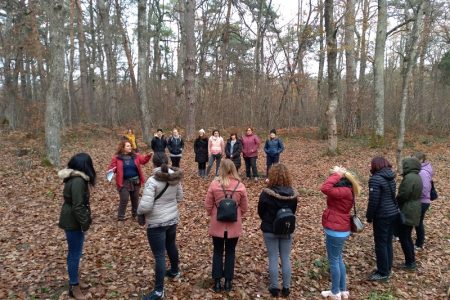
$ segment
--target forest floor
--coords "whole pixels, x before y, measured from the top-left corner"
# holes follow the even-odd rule
[[[62,182],[43,157],[43,136],[17,132],[0,132],[0,157],[0,299],[67,299],[66,244],[64,233],[57,225],[62,199]],[[66,132],[63,139],[62,162],[64,166],[72,155],[83,150],[92,155],[98,174],[98,183],[91,195],[93,224],[87,234],[81,268],[82,276],[91,286],[88,292],[91,299],[140,299],[141,295],[150,291],[153,285],[153,259],[147,240],[145,230],[129,218],[122,227],[115,223],[119,197],[114,184],[106,181],[104,174],[108,164],[115,151],[118,138],[117,134],[109,129],[97,127],[88,127]],[[395,140],[387,137],[387,145],[382,149],[370,149],[367,137],[339,140],[340,155],[331,158],[326,155],[326,141],[316,139],[310,130],[281,130],[281,136],[287,145],[280,161],[287,164],[294,177],[294,185],[300,192],[297,229],[294,235],[292,254],[292,282],[290,299],[320,299],[320,291],[330,289],[321,219],[322,212],[326,205],[324,195],[318,190],[332,165],[342,165],[355,172],[364,186],[363,195],[356,200],[360,216],[364,219],[367,202],[367,184],[371,157],[382,154],[395,163]],[[446,299],[450,282],[450,209],[448,203],[450,179],[450,143],[448,139],[424,135],[407,136],[405,154],[418,150],[427,153],[436,173],[435,181],[440,197],[432,204],[425,221],[427,233],[424,250],[417,253],[418,268],[416,272],[408,273],[395,267],[403,262],[403,254],[399,243],[395,241],[393,275],[387,284],[366,281],[375,266],[372,226],[367,226],[363,232],[350,237],[346,244],[344,259],[347,266],[348,286],[352,299]],[[193,158],[192,143],[188,143],[181,164],[185,172],[183,185],[185,196],[180,206],[181,221],[178,227],[177,242],[179,248],[182,276],[177,282],[165,281],[166,299],[269,299],[266,249],[263,242],[257,210],[258,196],[265,182],[246,182],[249,198],[249,211],[243,223],[244,233],[238,242],[233,292],[216,294],[211,291],[212,240],[207,233],[208,219],[203,207],[203,201],[210,181],[199,179]],[[265,159],[262,154],[258,161],[259,170],[265,170]],[[150,163],[144,167],[146,175],[150,174],[151,168]],[[130,215],[130,204],[126,214]]]

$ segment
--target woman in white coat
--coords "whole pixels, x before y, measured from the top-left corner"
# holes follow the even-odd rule
[[[174,279],[180,277],[179,266],[179,259],[178,250],[176,244],[176,229],[179,219],[178,202],[180,202],[183,196],[181,181],[183,175],[180,169],[173,167],[168,168],[168,159],[165,153],[159,152],[154,154],[152,162],[154,166],[153,174],[147,181],[137,211],[139,215],[145,215],[148,241],[155,260],[155,283],[153,291],[149,294],[143,297],[144,300],[155,300],[164,298],[164,277],[166,276]],[[171,268],[166,273],[165,254],[166,250],[170,261]]]

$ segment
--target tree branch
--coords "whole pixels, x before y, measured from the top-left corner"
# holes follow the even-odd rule
[[[404,23],[399,24],[390,30],[386,33],[386,38],[398,29],[408,24],[409,23],[414,21],[416,19],[414,18],[410,18],[412,19],[408,19],[403,22]]]

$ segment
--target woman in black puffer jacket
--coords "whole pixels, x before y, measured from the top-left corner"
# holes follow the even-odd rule
[[[397,202],[395,199],[396,187],[395,174],[392,170],[392,165],[383,157],[375,157],[371,162],[371,176],[369,180],[369,198],[366,216],[368,223],[373,223],[373,230],[375,246],[375,250],[377,265],[377,270],[368,279],[375,281],[385,281],[389,278],[392,266],[393,256],[392,240],[394,228],[399,217],[399,210]]]
[[[290,292],[291,276],[291,268],[290,255],[292,243],[292,234],[276,234],[274,231],[274,222],[277,216],[278,211],[282,208],[289,208],[295,216],[297,205],[298,192],[292,186],[292,182],[291,177],[286,166],[282,164],[277,164],[272,167],[269,172],[269,177],[268,186],[261,192],[258,207],[258,214],[261,219],[261,223],[260,227],[263,232],[264,241],[266,245],[269,258],[269,276],[270,280],[269,291],[273,297],[278,297],[280,292],[278,281],[278,259],[281,258],[282,274],[282,288],[281,292],[284,297],[288,296]]]

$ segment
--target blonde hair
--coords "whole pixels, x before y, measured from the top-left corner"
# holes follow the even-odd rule
[[[230,183],[230,178],[234,178],[240,181],[241,180],[234,164],[230,159],[223,159],[220,164],[219,176],[218,180],[224,187],[228,187]]]
[[[352,184],[352,186],[353,192],[355,197],[360,195],[361,191],[361,186],[356,178],[352,173],[348,172],[346,172],[345,174],[344,172],[344,177],[348,179]]]

